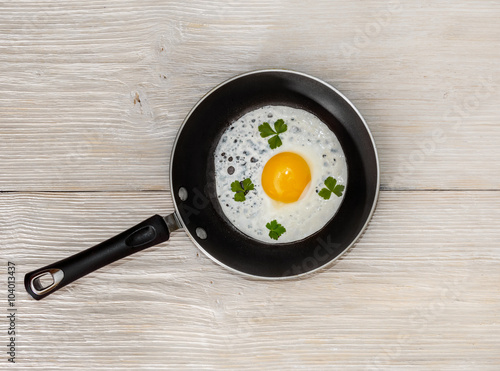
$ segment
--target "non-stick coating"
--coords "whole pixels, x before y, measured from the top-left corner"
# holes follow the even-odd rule
[[[260,277],[283,277],[301,274],[314,270],[335,259],[355,241],[366,225],[373,211],[378,194],[379,174],[376,150],[371,136],[362,118],[349,102],[333,88],[319,80],[303,74],[284,70],[266,70],[245,74],[224,83],[205,96],[189,114],[179,132],[172,155],[171,170],[171,187],[177,211],[186,229],[201,249],[218,262],[240,272]],[[265,105],[285,105],[306,110],[316,115],[334,132],[340,141],[346,157],[349,175],[344,200],[338,212],[322,230],[303,240],[287,244],[265,244],[246,236],[233,227],[220,210],[215,191],[213,152],[224,130],[233,122],[246,113]],[[179,198],[179,191],[182,186],[187,190],[188,196],[184,201]],[[204,228],[207,238],[202,240],[196,233],[196,228]]]

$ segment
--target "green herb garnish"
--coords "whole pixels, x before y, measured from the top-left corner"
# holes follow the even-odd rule
[[[344,185],[337,185],[337,181],[333,178],[332,177],[328,177],[325,181],[326,188],[321,189],[318,194],[322,197],[327,200],[329,199],[332,193],[333,193],[339,197],[341,197],[345,187]]]
[[[284,133],[287,129],[287,125],[285,124],[283,119],[278,119],[274,124],[274,131],[268,122],[264,122],[263,124],[258,127],[258,129],[262,138],[265,138],[272,135],[272,137],[268,140],[271,150],[281,146],[282,142],[278,134]]]
[[[250,190],[254,190],[254,185],[251,181],[250,178],[247,178],[242,181],[237,181],[237,180],[231,183],[231,191],[236,192],[234,196],[234,200],[238,202],[242,202],[245,201],[246,197],[245,197]]]
[[[279,240],[278,239],[282,234],[286,232],[286,229],[280,224],[275,220],[271,221],[271,222],[266,224],[266,227],[270,230],[269,235],[269,237],[275,240]]]

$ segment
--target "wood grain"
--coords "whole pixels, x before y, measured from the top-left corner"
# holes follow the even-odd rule
[[[19,366],[23,368],[58,369],[225,369],[245,368],[254,369],[428,369],[455,370],[459,369],[492,370],[498,367],[500,295],[499,283],[500,192],[404,192],[384,191],[368,230],[354,248],[335,264],[307,278],[276,282],[251,280],[230,272],[215,264],[196,249],[183,231],[175,232],[171,241],[111,265],[82,279],[39,302],[32,300],[18,287]],[[2,194],[0,206],[2,234],[7,236],[2,253],[2,267],[8,259],[18,265],[18,280],[26,272],[71,254],[109,237],[155,212],[170,212],[172,205],[167,192],[99,193],[58,193]]]
[[[457,4],[385,1],[342,2],[314,1],[313,7],[305,2],[227,2],[201,1],[171,2],[143,1],[139,4],[131,1],[113,2],[3,3],[0,15],[0,93],[1,131],[0,189],[19,191],[59,190],[168,190],[168,162],[175,134],[190,108],[212,87],[238,73],[265,67],[291,68],[312,74],[331,83],[353,100],[367,120],[378,145],[382,169],[382,186],[386,189],[493,189],[500,184],[498,165],[500,134],[497,103],[500,97],[499,34],[497,24],[500,4],[487,1],[462,1]]]
[[[500,3],[486,0],[435,1],[361,0],[267,1],[255,0],[119,1],[0,1],[0,264],[17,263],[17,363],[11,369],[70,370],[287,369],[390,370],[498,370],[500,366],[500,272],[500,181],[499,162],[500,34],[498,26]],[[252,280],[224,270],[200,253],[183,230],[174,233],[170,241],[99,270],[39,303],[30,298],[20,284],[25,273],[96,244],[155,213],[173,212],[168,175],[170,154],[178,128],[191,108],[212,87],[238,73],[271,67],[295,69],[318,77],[337,87],[358,107],[368,123],[377,144],[382,172],[382,192],[376,213],[360,241],[338,262],[309,277],[281,282]],[[6,293],[7,269],[0,272],[0,291]],[[0,359],[0,369],[7,368],[6,353]],[[1,330],[0,344],[7,344],[7,333]]]

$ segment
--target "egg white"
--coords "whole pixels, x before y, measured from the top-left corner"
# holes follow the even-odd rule
[[[266,243],[285,243],[301,240],[320,230],[336,213],[345,195],[345,190],[341,198],[333,194],[329,200],[325,200],[316,193],[324,187],[324,180],[330,175],[347,188],[347,166],[342,148],[335,134],[316,116],[304,110],[283,106],[264,106],[246,114],[231,124],[221,136],[214,155],[216,190],[222,211],[229,221],[244,234]],[[281,152],[293,152],[302,156],[309,166],[311,173],[311,181],[302,194],[298,201],[291,203],[281,203],[270,198],[263,190],[261,180],[263,168],[270,158]],[[275,149],[270,149],[267,138],[261,138],[258,126],[267,121],[274,129],[274,122],[282,118],[289,129],[280,135],[283,144]],[[236,180],[241,181],[249,177],[256,188],[247,193],[245,202],[234,201],[234,194],[231,190],[231,183]],[[266,224],[274,219],[286,228],[286,232],[281,235],[278,240],[271,239]]]

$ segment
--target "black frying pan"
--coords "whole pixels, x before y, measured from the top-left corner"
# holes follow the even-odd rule
[[[336,89],[320,80],[302,73],[285,70],[261,70],[247,73],[233,78],[216,87],[198,102],[188,115],[180,129],[173,147],[170,170],[170,183],[176,212],[164,217],[157,215],[102,243],[63,260],[26,274],[25,287],[30,295],[38,300],[91,272],[124,257],[168,240],[171,232],[182,227],[201,250],[214,261],[234,271],[257,277],[270,278],[281,278],[300,275],[313,271],[336,259],[350,247],[362,233],[375,209],[379,188],[379,165],[374,141],[364,120],[354,106]],[[221,211],[215,191],[213,152],[223,131],[234,121],[246,113],[265,105],[284,105],[309,111],[323,121],[337,136],[344,150],[349,172],[349,176],[344,199],[337,213],[321,230],[309,237],[295,243],[267,244],[248,237],[234,228]]]

